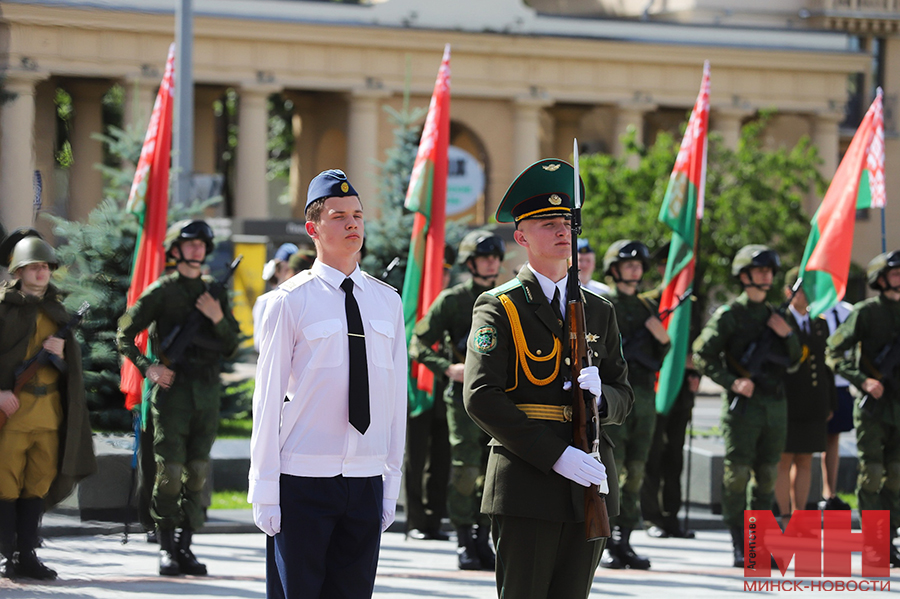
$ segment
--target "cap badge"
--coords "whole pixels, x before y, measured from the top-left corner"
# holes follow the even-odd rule
[[[555,206],[559,206],[562,202],[562,198],[558,195],[557,194],[553,194],[548,198],[549,203]]]
[[[349,186],[347,182],[342,182],[340,187],[341,191],[345,193],[348,192],[349,188]]]
[[[543,165],[542,169],[552,172],[554,172],[560,168],[560,164],[549,164],[547,165]]]

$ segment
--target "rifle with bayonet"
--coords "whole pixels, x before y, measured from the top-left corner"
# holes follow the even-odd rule
[[[648,370],[655,372],[661,368],[662,360],[656,359],[645,354],[642,349],[651,336],[649,329],[645,325],[636,331],[631,335],[622,339],[622,347],[623,355],[627,363],[635,363],[639,364]],[[674,305],[660,312],[655,312],[650,315],[656,317],[661,321],[673,312],[687,299],[692,295],[692,288],[688,288],[682,295],[678,297]]]
[[[726,353],[726,357],[730,366],[741,378],[755,379],[760,375],[767,364],[772,364],[787,367],[791,365],[790,359],[785,355],[772,352],[774,344],[781,339],[769,326],[764,326],[763,331],[747,347],[739,359],[735,359],[730,354]],[[784,317],[792,301],[802,286],[803,278],[799,277],[791,288],[790,296],[774,311],[780,316]],[[734,411],[746,397],[731,391],[729,410]]]
[[[601,424],[596,398],[590,395],[586,396],[577,381],[582,369],[591,365],[591,355],[587,347],[584,307],[578,272],[577,237],[581,230],[581,193],[578,146],[576,139],[574,145],[574,188],[571,226],[572,234],[572,264],[568,272],[566,319],[568,326],[570,349],[570,376],[573,399],[572,409],[573,441],[575,446],[600,461],[599,449]],[[585,532],[588,541],[609,537],[611,533],[606,498],[609,492],[608,482],[604,480],[600,485],[592,485],[585,489]]]
[[[160,345],[161,361],[170,368],[180,363],[184,356],[185,351],[192,346],[215,351],[221,351],[221,343],[217,340],[200,334],[201,325],[207,318],[199,309],[194,308],[183,323],[173,328]],[[217,299],[220,297],[244,256],[239,255],[231,264],[225,274],[219,279],[210,284],[207,290],[213,298]]]
[[[65,361],[42,347],[36,355],[21,364],[14,372],[15,380],[12,394],[18,396],[25,387],[34,377],[40,367],[49,364],[56,368],[62,374],[66,373],[67,367]],[[51,336],[63,339],[79,325],[90,306],[88,302],[84,302],[74,316],[61,328]],[[0,411],[0,430],[4,426],[8,418],[4,412]]]
[[[882,396],[893,392],[898,389],[898,377],[900,377],[900,333],[880,350],[874,361],[863,355],[860,360],[861,369],[870,377],[880,382],[883,387]],[[870,414],[874,414],[876,406],[878,406],[877,399],[869,393],[864,393],[860,403],[860,408],[865,410]]]

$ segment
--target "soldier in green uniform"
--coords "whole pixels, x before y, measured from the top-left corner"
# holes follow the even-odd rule
[[[467,234],[460,244],[457,260],[467,268],[472,278],[441,293],[416,327],[409,348],[410,356],[449,381],[444,394],[448,422],[451,453],[451,466],[447,505],[450,519],[458,533],[458,566],[464,570],[480,569],[495,570],[495,557],[489,543],[490,518],[480,513],[489,438],[472,420],[465,411],[462,394],[466,343],[472,322],[472,311],[477,297],[494,286],[505,254],[505,244],[501,238],[487,231],[477,230]],[[452,351],[452,359],[441,355],[431,348],[439,340]]]
[[[648,569],[651,561],[636,554],[630,544],[630,536],[633,530],[641,526],[640,493],[656,422],[655,379],[664,357],[670,346],[670,339],[658,316],[658,305],[652,300],[639,296],[637,292],[649,260],[649,251],[642,242],[625,239],[612,243],[604,256],[604,274],[612,278],[614,285],[607,297],[614,306],[625,358],[628,364],[628,378],[635,395],[634,408],[623,424],[610,426],[605,429],[612,440],[621,493],[619,517],[611,519],[613,534],[602,557],[600,566],[612,569]]]
[[[202,502],[202,491],[209,472],[209,454],[217,432],[220,406],[220,362],[223,357],[234,352],[238,343],[238,325],[231,312],[226,291],[214,299],[207,290],[212,279],[201,275],[201,266],[213,248],[213,232],[204,221],[180,221],[169,228],[165,239],[167,255],[176,261],[175,271],[158,279],[119,320],[117,340],[120,353],[131,361],[154,385],[150,398],[154,435],[153,445],[157,470],[151,501],[151,514],[157,528],[160,546],[159,571],[161,575],[193,574],[206,575],[206,566],[198,562],[190,549],[192,534],[203,526],[205,518]],[[138,333],[149,328],[151,345],[158,356],[161,340],[165,340],[173,330],[183,324],[196,308],[205,316],[193,345],[178,364],[154,363],[139,351],[133,340]]]
[[[723,387],[722,427],[725,444],[722,503],[723,518],[732,535],[734,567],[743,567],[743,510],[748,509],[772,509],[778,464],[785,445],[787,426],[787,407],[783,379],[788,368],[795,369],[801,358],[801,346],[789,325],[765,300],[780,264],[778,254],[764,245],[748,245],[738,251],[732,263],[732,273],[744,290],[738,297],[718,309],[693,344],[694,361],[700,372]],[[770,329],[778,339],[769,346],[769,354],[759,373],[749,373],[741,363],[749,347],[763,338]],[[748,503],[748,487],[752,472],[754,479]]]
[[[570,225],[574,168],[560,159],[543,159],[528,168],[511,184],[497,210],[497,222],[516,222],[515,241],[527,251],[528,262],[513,280],[482,295],[476,301],[466,357],[463,398],[470,416],[491,437],[482,511],[491,516],[492,534],[497,554],[496,578],[499,596],[520,599],[566,599],[587,597],[605,540],[585,541],[584,488],[609,478],[608,510],[611,517],[618,513],[618,493],[612,447],[604,432],[599,449],[603,464],[572,445],[571,385],[566,364],[569,345],[563,320],[567,288],[567,263],[572,254]],[[586,340],[594,365],[583,369],[576,383],[598,402],[602,425],[622,423],[635,400],[628,381],[614,309],[608,301],[586,290],[581,292],[584,303]]]
[[[900,367],[888,373],[879,357],[886,351],[891,354],[900,350],[900,250],[879,255],[870,262],[867,269],[868,285],[880,294],[855,305],[851,313],[827,341],[827,361],[836,371],[864,394],[864,400],[853,407],[860,467],[857,484],[859,510],[890,510],[890,529],[892,540],[900,523],[900,383]],[[892,541],[890,552],[891,566],[900,566],[900,554]]]
[[[59,263],[55,252],[34,229],[24,228],[11,233],[0,246],[0,265],[7,267],[15,281],[0,283],[0,414],[3,418],[0,424],[0,577],[54,580],[58,574],[38,559],[36,549],[40,546],[39,525],[44,509],[58,503],[70,493],[77,481],[93,473],[96,468],[83,379],[80,347],[72,329],[61,338],[60,330],[72,319],[62,304],[60,292],[49,280]],[[16,391],[17,370],[43,350],[50,359],[46,364],[41,360],[33,376]]]

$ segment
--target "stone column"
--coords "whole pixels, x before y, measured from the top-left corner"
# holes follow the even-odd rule
[[[380,200],[378,196],[377,168],[375,163],[378,159],[378,140],[380,108],[382,102],[389,97],[389,93],[380,89],[361,89],[351,92],[349,99],[347,154],[347,176],[357,191],[370,219],[376,217],[380,210]]]
[[[510,175],[512,180],[530,165],[542,158],[540,154],[541,140],[541,124],[540,120],[541,110],[552,103],[545,97],[524,96],[516,98],[514,104],[513,159],[513,171]]]
[[[822,112],[812,116],[812,142],[817,146],[822,163],[819,171],[828,182],[833,178],[838,165],[840,154],[839,144],[840,140],[839,125],[844,120],[844,114],[840,112]],[[813,215],[818,206],[818,200],[815,192],[808,194],[803,206],[809,215]]]
[[[744,119],[752,115],[753,111],[746,109],[731,107],[712,107],[711,116],[710,130],[715,132],[721,135],[725,147],[732,150],[737,150],[740,138],[742,124]]]
[[[622,158],[625,154],[625,146],[622,139],[632,126],[635,130],[637,143],[642,144],[644,135],[644,117],[646,113],[656,109],[656,105],[640,102],[629,102],[619,104],[616,119],[614,147],[614,156]],[[628,158],[627,165],[632,168],[636,167],[639,159],[636,155],[632,155]]]
[[[88,215],[103,199],[103,181],[101,171],[95,167],[103,161],[103,144],[92,136],[103,131],[101,98],[110,89],[110,82],[84,80],[73,82],[64,86],[72,98],[74,114],[70,131],[70,141],[72,148],[73,163],[70,169],[68,214],[70,220],[86,221]]]
[[[573,148],[573,139],[578,138],[580,143],[587,141],[582,138],[580,123],[582,117],[586,111],[582,108],[576,108],[572,107],[560,108],[556,107],[553,111],[553,116],[555,117],[554,148],[554,156],[560,158],[568,158],[572,154]]]
[[[8,73],[4,83],[5,91],[16,95],[0,108],[0,139],[2,146],[0,153],[0,220],[7,231],[32,224],[33,212],[33,172],[35,168],[34,128],[35,124],[35,87],[37,82],[45,76],[34,73]]]
[[[240,90],[238,124],[238,139],[234,207],[234,217],[260,219],[269,217],[268,188],[266,177],[266,146],[268,131],[267,121],[269,116],[267,102],[268,96],[280,90],[276,86],[244,85]]]
[[[216,170],[216,118],[213,103],[223,95],[223,90],[217,87],[195,86],[194,93],[194,138],[193,142],[194,150],[194,172],[200,174],[214,174]]]

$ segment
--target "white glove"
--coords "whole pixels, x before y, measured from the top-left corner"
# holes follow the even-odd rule
[[[254,521],[257,527],[269,536],[274,536],[281,531],[281,514],[280,505],[253,503],[253,513]]]
[[[580,388],[590,392],[592,396],[599,399],[601,395],[601,381],[598,369],[596,366],[589,366],[581,369],[578,379]]]
[[[570,445],[551,468],[562,476],[585,487],[595,484],[600,485],[607,477],[605,466],[590,455]]]
[[[382,528],[382,532],[386,531],[394,521],[397,501],[396,499],[383,498]]]

